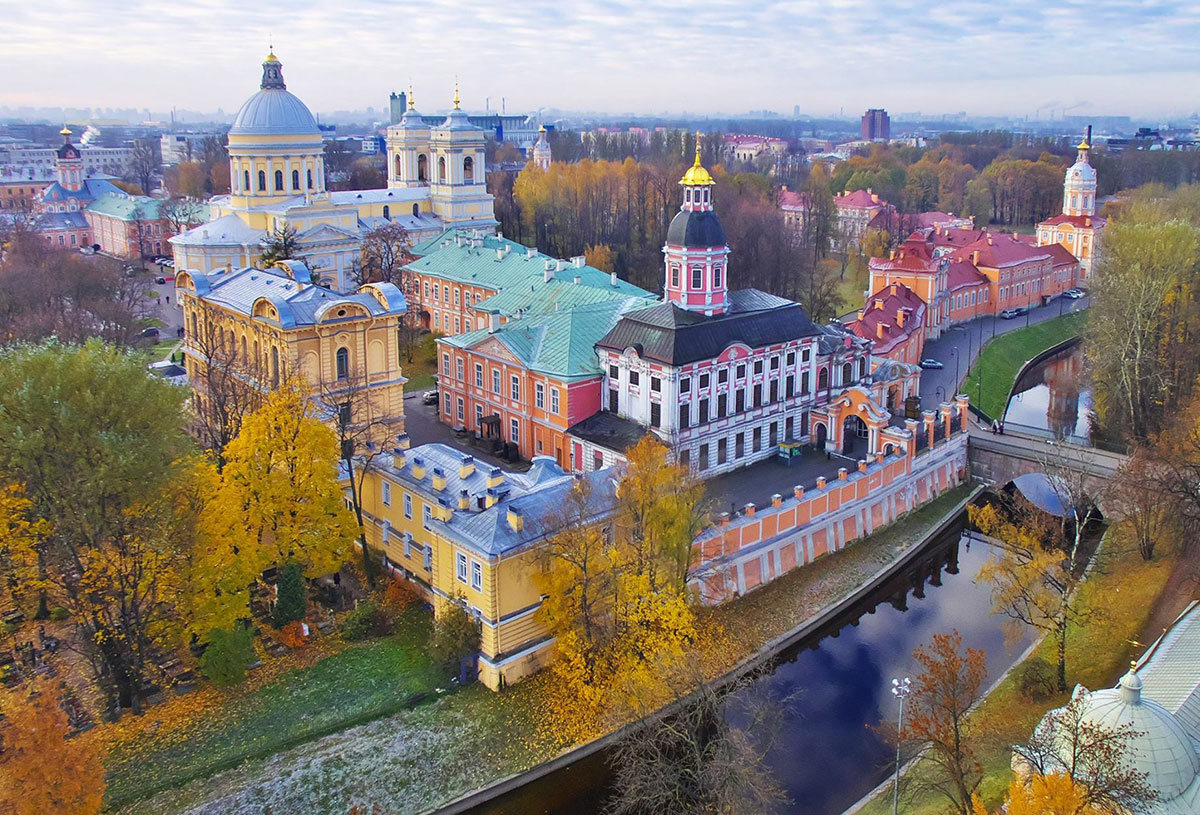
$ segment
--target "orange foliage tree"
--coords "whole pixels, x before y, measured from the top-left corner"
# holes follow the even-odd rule
[[[10,725],[2,733],[4,751],[0,755],[0,810],[8,809],[16,815],[46,815],[51,812],[66,815],[94,815],[100,811],[105,785],[105,777],[102,759],[84,740],[67,738],[68,721],[57,696],[47,686],[32,694],[13,693],[4,697],[0,705]]]

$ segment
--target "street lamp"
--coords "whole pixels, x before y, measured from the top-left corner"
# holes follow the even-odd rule
[[[895,774],[893,796],[893,815],[898,815],[898,799],[901,758],[901,735],[903,731],[903,722],[904,700],[911,692],[911,679],[907,677],[902,679],[893,678],[891,691],[898,701],[898,724],[896,742]]]

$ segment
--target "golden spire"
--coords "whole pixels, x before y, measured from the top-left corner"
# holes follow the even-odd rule
[[[65,125],[59,132],[59,134],[65,137],[72,135],[72,131]]]
[[[710,186],[715,185],[715,182],[709,173],[701,164],[701,144],[700,133],[697,133],[695,158],[693,166],[688,169],[679,183],[684,186]]]
[[[458,83],[456,78],[455,85],[455,91],[453,99],[454,107],[455,111],[460,109],[460,99]]]
[[[414,94],[413,85],[410,79],[410,85],[408,99],[408,110],[415,110]]]

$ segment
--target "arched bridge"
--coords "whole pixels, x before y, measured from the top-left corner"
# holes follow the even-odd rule
[[[973,424],[969,431],[969,460],[971,476],[982,482],[1003,485],[1021,475],[1032,473],[1045,473],[1056,466],[1065,466],[1087,475],[1086,487],[1095,494],[1103,493],[1103,488],[1126,460],[1126,456],[1089,447],[1067,443],[1007,429],[1002,436]]]

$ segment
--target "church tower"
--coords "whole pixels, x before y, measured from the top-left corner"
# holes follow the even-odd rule
[[[548,170],[552,161],[552,157],[551,148],[547,139],[547,131],[543,124],[539,129],[539,135],[537,140],[533,147],[533,160],[536,166],[544,171]]]
[[[1064,187],[1063,214],[1071,216],[1094,216],[1096,208],[1097,175],[1095,169],[1089,164],[1089,152],[1091,148],[1091,126],[1088,126],[1086,136],[1078,146],[1077,161],[1066,171]]]
[[[59,184],[64,190],[76,192],[83,188],[83,163],[81,153],[70,141],[72,131],[65,127],[59,132],[63,139],[63,144],[58,148],[56,156],[56,166]]]
[[[707,170],[701,165],[700,144],[697,139],[695,161],[679,182],[684,191],[681,208],[670,224],[664,249],[666,273],[665,278],[665,298],[679,307],[711,316],[725,313],[727,309],[728,284],[726,271],[729,252],[723,228],[713,209],[711,193],[715,182]]]
[[[397,125],[389,127],[387,135],[388,169],[388,188],[428,187],[430,175],[430,140],[431,130],[415,107],[414,96],[411,88],[407,97],[408,108]]]
[[[483,129],[472,124],[461,106],[457,86],[453,101],[454,105],[444,122],[430,131],[430,201],[433,212],[450,227],[493,227],[496,223],[493,212],[492,197],[486,190],[485,169],[485,139]]]

